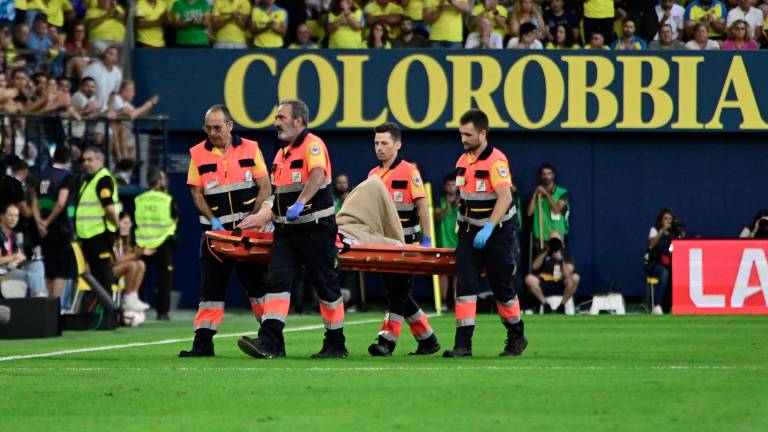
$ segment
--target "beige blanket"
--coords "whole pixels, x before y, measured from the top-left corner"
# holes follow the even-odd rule
[[[346,237],[354,239],[361,244],[388,245],[404,245],[404,236],[401,224],[394,204],[385,185],[378,176],[373,176],[360,184],[349,193],[336,217],[339,232]]]

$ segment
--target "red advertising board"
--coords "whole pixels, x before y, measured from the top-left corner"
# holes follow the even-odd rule
[[[672,275],[673,303],[672,310],[673,314],[768,314],[768,240],[675,240],[673,244]]]

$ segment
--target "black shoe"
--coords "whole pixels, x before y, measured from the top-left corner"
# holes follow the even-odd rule
[[[266,348],[259,339],[253,339],[243,335],[237,342],[238,347],[245,353],[255,358],[262,359],[269,359],[281,356],[285,351],[276,353]]]
[[[518,336],[509,336],[506,342],[504,350],[498,355],[503,356],[521,356],[523,352],[526,348],[528,344],[527,338],[523,335]]]
[[[556,310],[555,308],[555,313],[564,315],[565,313],[565,306],[562,304],[560,304],[557,308]]]
[[[194,348],[189,351],[180,351],[178,357],[182,358],[199,357],[211,357],[215,356],[214,350],[212,346],[210,349],[202,349]]]
[[[329,359],[336,358],[340,359],[349,357],[349,353],[343,345],[339,347],[331,346],[326,344],[318,353],[311,355],[311,358],[316,359]]]
[[[378,342],[372,344],[368,347],[368,351],[371,356],[378,357],[388,357],[392,355],[392,350],[386,345]]]
[[[436,339],[432,341],[427,340],[426,343],[419,342],[418,348],[414,351],[409,353],[408,355],[415,356],[427,355],[431,355],[437,353],[442,347]]]
[[[549,314],[554,313],[554,311],[549,304],[545,302],[543,305],[543,309],[542,314]]]
[[[156,316],[156,320],[159,321],[170,321],[169,315],[166,313],[162,313],[164,314],[159,314]]]
[[[445,358],[472,357],[472,352],[471,348],[459,347],[455,347],[451,350],[447,350],[443,353],[443,357]]]

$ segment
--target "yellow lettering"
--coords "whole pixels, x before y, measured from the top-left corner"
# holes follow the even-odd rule
[[[568,64],[569,85],[568,90],[568,116],[566,121],[560,125],[564,128],[601,128],[610,125],[616,118],[618,111],[618,104],[617,99],[607,88],[613,80],[615,72],[611,59],[599,56],[567,56],[562,56],[562,60]],[[587,99],[588,93],[596,97],[598,110],[596,118],[592,121],[588,120]],[[587,66],[591,63],[596,67],[596,79],[592,85],[587,85]]]
[[[671,124],[671,129],[702,129],[704,124],[698,121],[698,95],[697,91],[698,71],[698,64],[704,61],[704,56],[691,57],[683,56],[672,56],[672,61],[678,64],[678,74],[677,85],[678,89],[677,108],[678,112],[677,121]]]
[[[366,120],[363,116],[363,104],[364,98],[362,64],[369,60],[370,56],[366,55],[340,55],[336,57],[343,65],[343,110],[342,119],[335,125],[338,127],[374,127],[386,121],[388,111],[385,107],[374,119]]]
[[[276,76],[277,64],[275,58],[264,54],[252,54],[241,57],[235,61],[229,69],[225,78],[224,89],[224,100],[232,115],[234,121],[246,128],[260,128],[268,126],[272,124],[277,111],[277,106],[274,105],[269,115],[264,119],[259,121],[251,119],[248,115],[245,103],[245,93],[244,89],[245,75],[249,66],[256,61],[261,61],[266,65],[272,75]]]
[[[284,68],[278,84],[278,94],[280,99],[300,98],[298,93],[299,75],[301,66],[306,62],[312,64],[318,77],[319,83],[319,101],[317,111],[317,115],[309,121],[309,127],[316,127],[325,123],[333,114],[337,106],[339,94],[339,87],[338,78],[334,69],[328,60],[319,55],[311,54],[307,54],[298,56],[291,60]]]
[[[642,56],[618,56],[616,59],[623,64],[623,108],[622,121],[616,124],[616,128],[624,128],[647,129],[658,128],[667,124],[672,119],[674,108],[672,98],[662,88],[669,82],[670,71],[666,60],[658,57]],[[643,93],[651,97],[653,110],[651,118],[647,122],[643,122]],[[647,86],[643,86],[642,68],[645,63],[651,67],[651,77],[650,82]]]
[[[389,106],[393,116],[404,127],[417,129],[426,127],[434,123],[444,111],[448,97],[448,86],[446,76],[439,63],[432,57],[425,55],[412,55],[405,58],[396,65],[391,72],[387,87],[387,97]],[[410,67],[415,62],[420,63],[426,72],[428,81],[428,89],[427,112],[420,122],[412,118],[408,105],[407,92],[407,84]]]
[[[560,112],[562,108],[565,94],[563,77],[554,61],[542,55],[528,55],[516,62],[507,73],[504,86],[504,100],[508,111],[513,121],[527,129],[539,129],[551,123]],[[535,62],[541,67],[545,82],[544,111],[539,121],[535,122],[530,119],[525,109],[525,102],[523,84],[526,67],[530,62]]]
[[[459,118],[467,111],[472,108],[472,101],[476,103],[477,108],[485,112],[489,119],[490,128],[507,128],[510,124],[503,120],[497,110],[491,95],[499,87],[502,77],[501,66],[495,58],[488,56],[467,56],[449,55],[445,58],[453,64],[453,118],[446,124],[447,128],[460,127]],[[482,74],[482,79],[478,88],[472,89],[472,64],[479,64]]]
[[[742,56],[737,55],[733,57],[713,118],[704,127],[708,129],[723,129],[723,125],[720,120],[721,115],[724,108],[735,108],[741,111],[742,119],[742,123],[739,125],[740,129],[766,129],[768,126],[761,116],[743,60]],[[726,100],[731,87],[735,88],[734,89],[736,100]]]

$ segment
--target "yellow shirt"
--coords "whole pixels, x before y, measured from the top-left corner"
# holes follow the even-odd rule
[[[503,36],[507,35],[509,30],[508,25],[506,24],[508,16],[508,10],[504,7],[498,4],[495,11],[504,18],[505,25],[499,26],[495,19],[495,15],[494,11],[486,11],[484,4],[480,2],[471,10],[471,16],[474,17],[483,16],[489,20],[493,25],[493,30]]]
[[[362,42],[361,31],[354,29],[345,23],[334,32],[330,34],[329,41],[329,49],[357,49],[362,47]],[[344,19],[344,15],[336,15],[332,13],[329,13],[328,18],[328,22],[331,23]],[[357,21],[362,22],[363,12],[359,9],[358,9],[351,13]]]
[[[136,7],[136,17],[140,17],[150,21],[156,21],[161,17],[169,10],[169,6],[166,0],[157,0],[154,6],[147,0],[138,0]],[[136,27],[136,41],[149,46],[156,47],[165,47],[165,42],[163,28],[161,24],[153,27],[143,28]]]
[[[15,0],[14,5],[16,9],[23,10],[28,10],[28,1],[26,0]]]
[[[251,18],[252,22],[259,28],[267,28],[271,22],[287,23],[287,12],[283,9],[274,5],[272,10],[268,12],[260,7],[253,8]],[[254,46],[261,48],[280,48],[284,45],[283,36],[270,29],[259,34],[254,37]]]
[[[391,1],[383,8],[376,2],[374,1],[365,6],[364,12],[373,16],[383,16],[397,14],[402,16],[404,13],[403,8]],[[400,35],[400,30],[398,25],[394,25],[394,26],[387,24],[389,37],[393,39]],[[367,39],[370,32],[371,27],[366,25],[364,29],[364,33],[363,37]]]
[[[586,0],[584,3],[584,17],[596,19],[603,18],[614,18],[615,13],[614,8],[614,0]]]
[[[443,12],[437,20],[431,24],[430,41],[456,42],[462,42],[463,36],[463,14],[450,4],[443,7]],[[425,8],[429,8],[436,12],[441,0],[426,0],[425,4]]]
[[[89,38],[92,40],[102,40],[120,42],[124,40],[126,29],[123,21],[112,18],[110,18],[89,31]],[[99,18],[107,14],[108,11],[100,8],[94,5],[89,7],[86,13],[85,18],[86,21]],[[124,15],[125,11],[122,6],[118,5],[115,9]]]
[[[423,21],[424,0],[410,0],[404,9],[405,16],[409,17],[414,21]]]
[[[247,16],[251,14],[252,8],[249,0],[216,0],[213,6],[212,16],[216,17],[227,18],[233,13],[237,11],[242,16]],[[246,43],[246,30],[232,22],[228,22],[225,26],[221,27],[216,33],[215,37],[217,42],[225,42]]]
[[[30,0],[26,2],[26,6],[24,9],[28,8],[34,10],[39,10],[47,16],[47,21],[50,25],[61,28],[64,25],[65,13],[73,10],[73,7],[69,0],[49,0],[45,2],[42,0]],[[17,8],[19,8],[19,0],[15,2]]]

